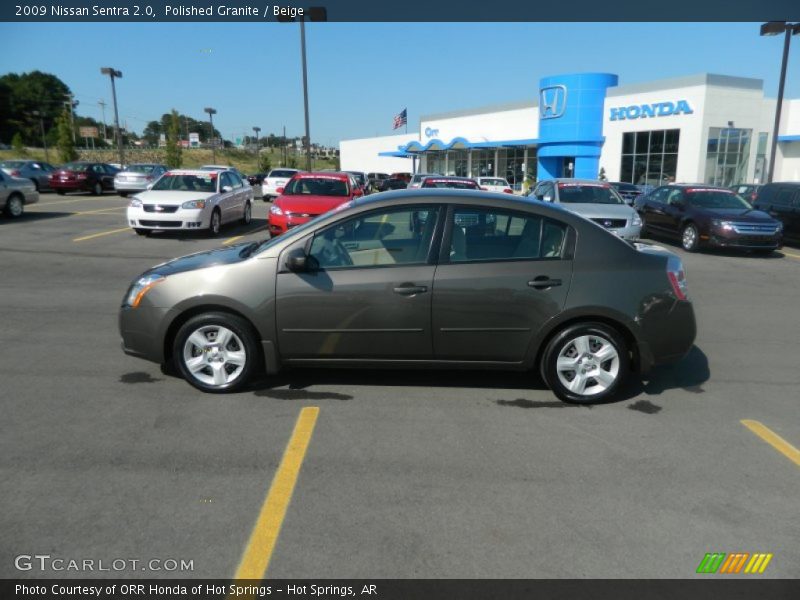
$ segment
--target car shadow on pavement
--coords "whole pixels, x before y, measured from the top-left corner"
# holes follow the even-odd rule
[[[172,231],[166,230],[156,231],[150,232],[150,237],[157,239],[170,239],[183,242],[199,240],[216,240],[220,242],[239,236],[244,236],[254,232],[262,234],[258,239],[259,242],[268,235],[266,231],[267,223],[267,219],[261,219],[253,218],[250,223],[246,225],[239,223],[227,224],[222,227],[219,234],[213,237],[209,235],[208,229],[186,230],[176,230]],[[237,240],[237,242],[255,241],[257,240]]]
[[[710,377],[710,372],[707,355],[695,344],[684,358],[675,363],[654,368],[643,379],[634,379],[629,387],[638,395],[657,396],[668,390],[679,388],[691,393],[698,394],[704,393],[703,385]]]
[[[35,212],[25,211],[21,216],[14,218],[10,218],[4,215],[0,214],[0,226],[5,225],[11,225],[20,223],[40,221],[71,216],[74,213],[64,211],[56,212],[52,211],[44,212],[45,211]]]

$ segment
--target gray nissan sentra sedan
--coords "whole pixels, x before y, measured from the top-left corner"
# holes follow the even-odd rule
[[[133,282],[124,298],[119,320],[124,352],[159,363],[172,363],[190,384],[206,392],[240,391],[260,370],[273,375],[283,366],[484,368],[534,371],[563,401],[585,403],[611,399],[630,375],[685,356],[695,337],[695,319],[680,258],[663,249],[625,242],[595,223],[556,206],[517,200],[506,195],[460,190],[417,190],[382,193],[348,203],[274,239],[197,253],[152,267]]]

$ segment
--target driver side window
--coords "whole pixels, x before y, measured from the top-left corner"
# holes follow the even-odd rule
[[[422,206],[378,211],[360,215],[337,223],[317,233],[314,238],[309,253],[318,263],[321,269],[340,268],[386,267],[398,265],[421,264],[426,262],[439,210],[439,206]]]

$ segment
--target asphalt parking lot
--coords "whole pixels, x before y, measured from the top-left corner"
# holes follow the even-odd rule
[[[698,323],[697,345],[680,364],[655,370],[646,381],[629,386],[621,401],[589,408],[563,405],[533,376],[510,373],[450,372],[290,371],[235,396],[205,395],[154,365],[122,354],[117,328],[118,308],[129,281],[151,265],[186,253],[265,237],[267,204],[256,201],[251,225],[226,227],[216,240],[200,234],[137,236],[126,225],[122,197],[44,194],[18,221],[0,217],[0,282],[2,414],[0,421],[0,578],[125,576],[230,578],[250,560],[276,578],[692,578],[706,552],[773,553],[763,577],[800,577],[800,465],[741,422],[757,421],[795,447],[800,447],[797,280],[800,276],[800,249],[789,248],[768,258],[718,252],[689,255],[667,244],[684,259]],[[142,561],[111,572],[17,568],[16,556],[39,554],[67,560]],[[192,562],[192,570],[153,570],[139,566],[153,559]],[[277,471],[290,491],[267,493]],[[288,444],[303,409],[306,427]]]

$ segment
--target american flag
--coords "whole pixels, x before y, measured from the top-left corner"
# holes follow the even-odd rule
[[[402,126],[407,124],[407,109],[405,109],[398,114],[394,116],[393,121],[393,129],[396,129]]]

